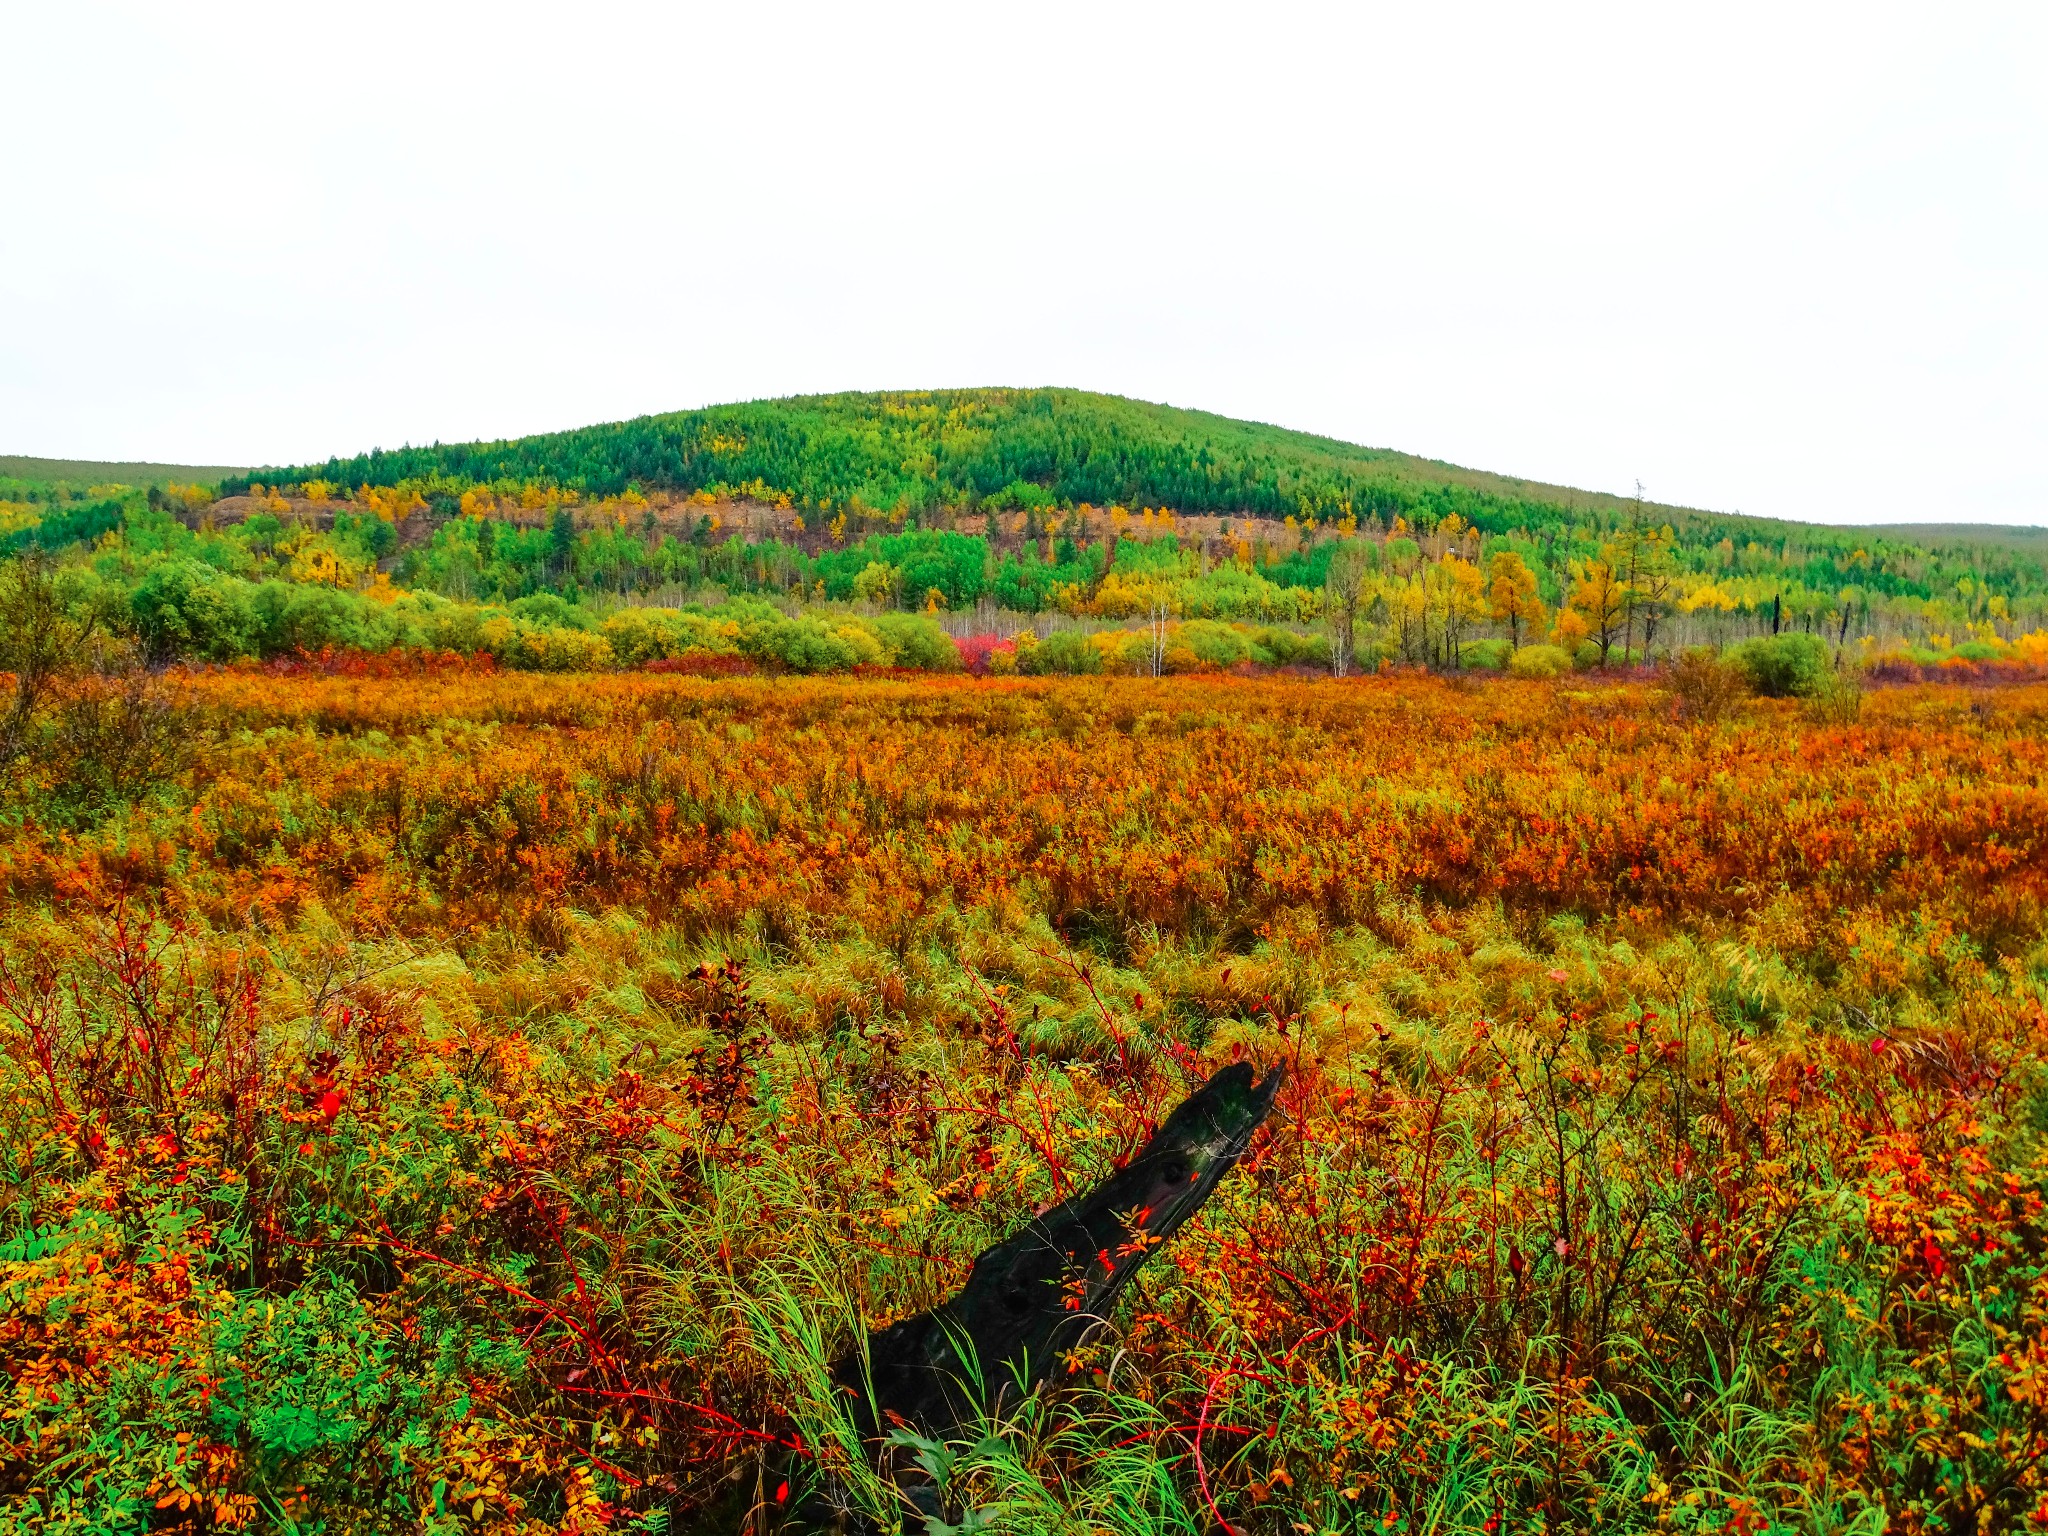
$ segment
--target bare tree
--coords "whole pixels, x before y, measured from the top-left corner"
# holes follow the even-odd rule
[[[1148,606],[1149,660],[1151,675],[1156,678],[1163,675],[1168,623],[1174,610],[1170,592],[1163,583],[1154,587]]]
[[[68,613],[57,591],[54,572],[47,555],[33,547],[0,569],[0,671],[13,675],[13,697],[0,723],[0,767],[12,763],[28,749],[33,718],[63,677],[78,666],[95,626],[92,620],[78,621]]]
[[[1646,532],[1641,539],[1635,579],[1631,587],[1634,605],[1643,618],[1643,655],[1647,660],[1660,622],[1671,607],[1678,583],[1674,554],[1675,537],[1672,529],[1667,526],[1662,529]]]
[[[1625,662],[1633,646],[1634,625],[1640,597],[1639,586],[1644,549],[1643,485],[1637,479],[1631,521],[1615,547],[1620,556],[1616,571],[1621,587],[1624,609],[1623,638]],[[1603,644],[1603,667],[1605,663],[1606,648]]]
[[[1347,539],[1333,550],[1326,574],[1324,615],[1331,642],[1333,673],[1339,679],[1348,674],[1354,656],[1357,616],[1369,566],[1367,551],[1363,543]]]

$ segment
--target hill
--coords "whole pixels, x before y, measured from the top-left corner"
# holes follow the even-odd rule
[[[1630,499],[1525,480],[1216,414],[1073,390],[990,388],[792,397],[723,405],[510,440],[378,450],[310,465],[263,470],[226,488],[244,489],[250,480],[448,488],[540,482],[594,497],[639,490],[750,490],[807,508],[903,509],[1108,505],[1171,507],[1175,512],[1337,520],[1348,513],[1431,523],[1453,510],[1489,532],[1563,516],[1608,525],[1634,513]],[[1644,511],[1658,522],[1774,531],[1794,526],[1645,502]]]
[[[482,639],[493,614],[548,630],[591,631],[610,610],[767,599],[780,610],[952,613],[964,634],[1014,634],[1025,620],[1116,626],[1149,616],[1302,629],[1327,620],[1332,563],[1341,551],[1360,658],[1454,666],[1540,639],[1598,663],[1796,629],[1870,656],[1905,645],[1931,665],[1954,652],[1987,664],[2048,622],[2048,538],[2016,530],[1823,527],[1644,502],[1508,477],[1254,422],[1080,391],[979,389],[813,396],[738,403],[508,440],[401,448],[219,477],[218,485],[135,483],[174,466],[52,465],[98,483],[0,484],[0,551],[39,548],[91,566],[101,605],[129,613],[151,651],[225,657],[341,647],[433,646],[523,655],[510,639]],[[1248,634],[1212,645],[1215,655],[1294,653],[1294,641]],[[458,604],[462,618],[386,601],[402,592]],[[583,641],[535,649],[567,666]]]

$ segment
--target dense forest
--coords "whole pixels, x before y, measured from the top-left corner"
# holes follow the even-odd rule
[[[910,655],[873,625],[888,614],[919,614],[951,634],[969,664],[1035,651],[1038,666],[1152,672],[1243,663],[1353,665],[1607,667],[1795,632],[1826,644],[1834,664],[2034,664],[2048,616],[2048,569],[2035,545],[1923,527],[1906,536],[1716,514],[1523,482],[1204,413],[1070,391],[978,390],[824,396],[744,403],[509,441],[397,449],[190,484],[151,474],[143,485],[0,477],[0,553],[39,550],[64,564],[67,600],[93,609],[156,655],[225,660],[331,648],[484,650],[513,665],[578,666],[723,656],[814,671]],[[768,644],[758,634],[801,621],[850,638],[843,644]],[[924,630],[916,654],[941,654]]]
[[[509,441],[379,451],[269,475],[274,479],[322,478],[340,484],[472,484],[539,481],[595,497],[657,487],[684,491],[769,486],[805,508],[860,507],[928,513],[942,508],[1157,504],[1181,511],[1337,520],[1346,515],[1467,514],[1514,499],[1504,483],[1401,455],[1229,418],[1077,391],[984,389],[893,394],[848,394],[735,404]]]

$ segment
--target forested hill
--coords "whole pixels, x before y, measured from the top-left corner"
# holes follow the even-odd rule
[[[1585,632],[1599,637],[1600,665],[1638,626],[1646,645],[1726,644],[1788,626],[1874,647],[1999,648],[2048,627],[2048,546],[1980,528],[1852,529],[1711,513],[1526,482],[1221,416],[1075,391],[989,390],[815,396],[736,404],[507,441],[382,450],[326,463],[223,475],[217,483],[81,483],[73,465],[62,482],[0,477],[0,556],[34,548],[71,562],[78,591],[130,616],[156,653],[227,658],[338,645],[382,647],[391,593],[410,591],[461,604],[538,604],[562,623],[613,606],[685,604],[715,593],[806,606],[1044,615],[1115,624],[1152,611],[1216,622],[1307,625],[1323,614],[1333,559],[1372,576],[1360,597],[1390,658],[1461,658],[1479,627],[1513,648],[1537,633],[1575,656]],[[312,600],[291,587],[309,588],[346,620],[294,627],[263,618]]]
[[[342,487],[413,485],[423,491],[544,483],[587,496],[615,495],[632,488],[778,495],[803,508],[903,511],[1092,505],[1159,506],[1181,513],[1249,515],[1329,523],[1348,517],[1429,526],[1451,511],[1488,533],[1535,527],[1561,518],[1597,525],[1618,522],[1636,509],[1623,498],[1528,482],[1214,414],[1072,390],[975,389],[902,393],[851,393],[738,403],[504,441],[380,450],[314,465],[264,470],[223,486],[229,495],[253,483],[323,480]],[[1643,507],[1655,521],[1712,537],[1784,532],[1786,526],[1665,506]]]

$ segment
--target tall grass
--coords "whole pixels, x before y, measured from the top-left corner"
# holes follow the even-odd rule
[[[1649,694],[1386,685],[1319,719],[1283,684],[798,689],[398,681],[259,700],[223,677],[193,766],[154,802],[62,839],[18,809],[4,851],[11,896],[0,932],[0,1483],[15,1529],[485,1531],[771,1528],[828,1507],[883,1529],[1155,1532],[2016,1529],[2044,1517],[2044,951],[2029,902],[2040,799],[2033,695],[1974,712],[1937,693],[1882,697],[1850,726],[1776,709],[1688,724]],[[1193,1082],[1237,1056],[1289,1067],[1282,1104],[1246,1159],[1046,1393],[944,1445],[901,1434],[890,1454],[939,1488],[921,1508],[854,1433],[831,1369],[871,1331],[952,1293],[978,1251],[1133,1151]],[[1615,876],[1630,814],[1644,851],[1721,848],[1739,891]],[[1717,811],[1769,844],[1740,850],[1646,773],[1701,760]],[[1364,755],[1386,819],[1361,826],[1327,781]],[[1833,816],[1730,784],[1792,762]],[[1831,826],[1851,847],[1797,850],[1784,829]],[[1134,856],[1118,903],[1104,844]],[[1471,841],[1513,854],[1489,882]]]

